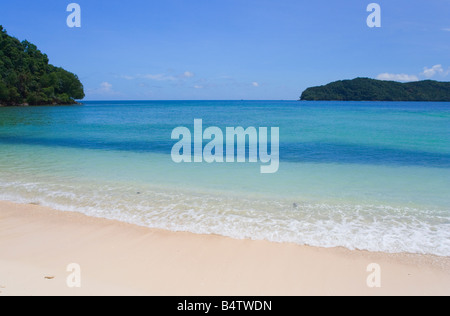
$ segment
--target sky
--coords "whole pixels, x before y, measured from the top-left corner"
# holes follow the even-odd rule
[[[344,79],[367,77],[385,80],[410,81],[429,79],[450,82],[450,0],[315,0],[108,0],[0,0],[0,23],[12,36],[35,43],[40,50],[48,55],[51,63],[77,74],[84,86],[87,100],[296,100],[306,88]],[[81,9],[81,28],[69,28],[66,21],[70,13],[65,10],[70,3],[78,3]],[[374,1],[381,6],[381,28],[369,28],[367,6]]]

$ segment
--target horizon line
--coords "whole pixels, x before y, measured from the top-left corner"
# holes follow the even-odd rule
[[[75,100],[78,102],[116,102],[129,101],[138,102],[159,101],[298,101],[298,99],[196,99],[198,100],[192,99],[153,99],[155,100],[147,99],[127,99],[105,100],[100,100],[102,99],[94,100],[87,100],[83,99],[81,100]]]

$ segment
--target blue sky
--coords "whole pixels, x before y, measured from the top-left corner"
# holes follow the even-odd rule
[[[359,76],[384,79],[405,80],[429,79],[450,81],[450,0],[348,0],[344,1],[266,0],[73,0],[0,0],[0,22],[10,34],[22,40],[27,39],[48,55],[51,63],[76,73],[83,82],[88,100],[213,100],[217,99],[294,100],[308,87],[343,79],[352,79]],[[382,11],[382,28],[369,28],[366,23],[367,15],[366,8],[371,1],[380,4]],[[81,6],[82,28],[68,28],[66,6],[73,1]]]

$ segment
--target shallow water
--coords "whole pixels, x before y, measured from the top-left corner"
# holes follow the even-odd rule
[[[237,238],[263,239],[327,247],[339,246],[374,251],[424,253],[450,257],[450,103],[318,102],[268,101],[182,101],[128,102],[87,102],[84,106],[60,107],[0,108],[0,199],[29,203],[37,203],[63,210],[76,210],[90,215],[121,220],[146,226],[173,230],[220,234]],[[280,127],[280,170],[275,174],[260,174],[260,163],[174,164],[170,155],[172,146],[171,133],[175,127],[184,126],[192,129],[196,118],[203,119],[203,127]]]

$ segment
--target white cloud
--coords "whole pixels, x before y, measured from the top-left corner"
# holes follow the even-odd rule
[[[450,67],[446,70],[441,64],[437,64],[430,68],[426,67],[423,68],[423,72],[417,75],[399,74],[383,73],[377,76],[377,79],[382,80],[396,81],[405,82],[418,81],[422,78],[430,79],[436,76],[443,78],[450,74]]]
[[[112,89],[113,85],[107,82],[102,82],[100,85],[99,93],[100,92],[105,93],[109,93],[113,91]]]
[[[450,69],[446,71],[445,72],[441,64],[437,65],[434,65],[434,66],[430,68],[424,67],[424,70],[421,75],[425,76],[427,78],[431,78],[438,74],[444,76],[448,75]]]
[[[377,76],[378,81],[379,80],[393,81],[408,82],[415,81],[419,81],[419,80],[418,76],[414,75],[402,74],[397,74],[383,73]]]
[[[259,87],[259,83],[257,82],[252,82],[252,86],[255,87]]]
[[[201,89],[204,87],[201,85],[195,85],[194,88],[197,89]]]
[[[450,32],[450,28],[444,28],[441,30],[448,32]]]
[[[187,71],[181,76],[185,78],[190,78],[194,77],[194,73]]]
[[[89,97],[101,97],[116,96],[121,94],[119,93],[113,89],[113,85],[110,83],[105,81],[100,84],[97,88],[93,89],[86,89],[86,95]]]

